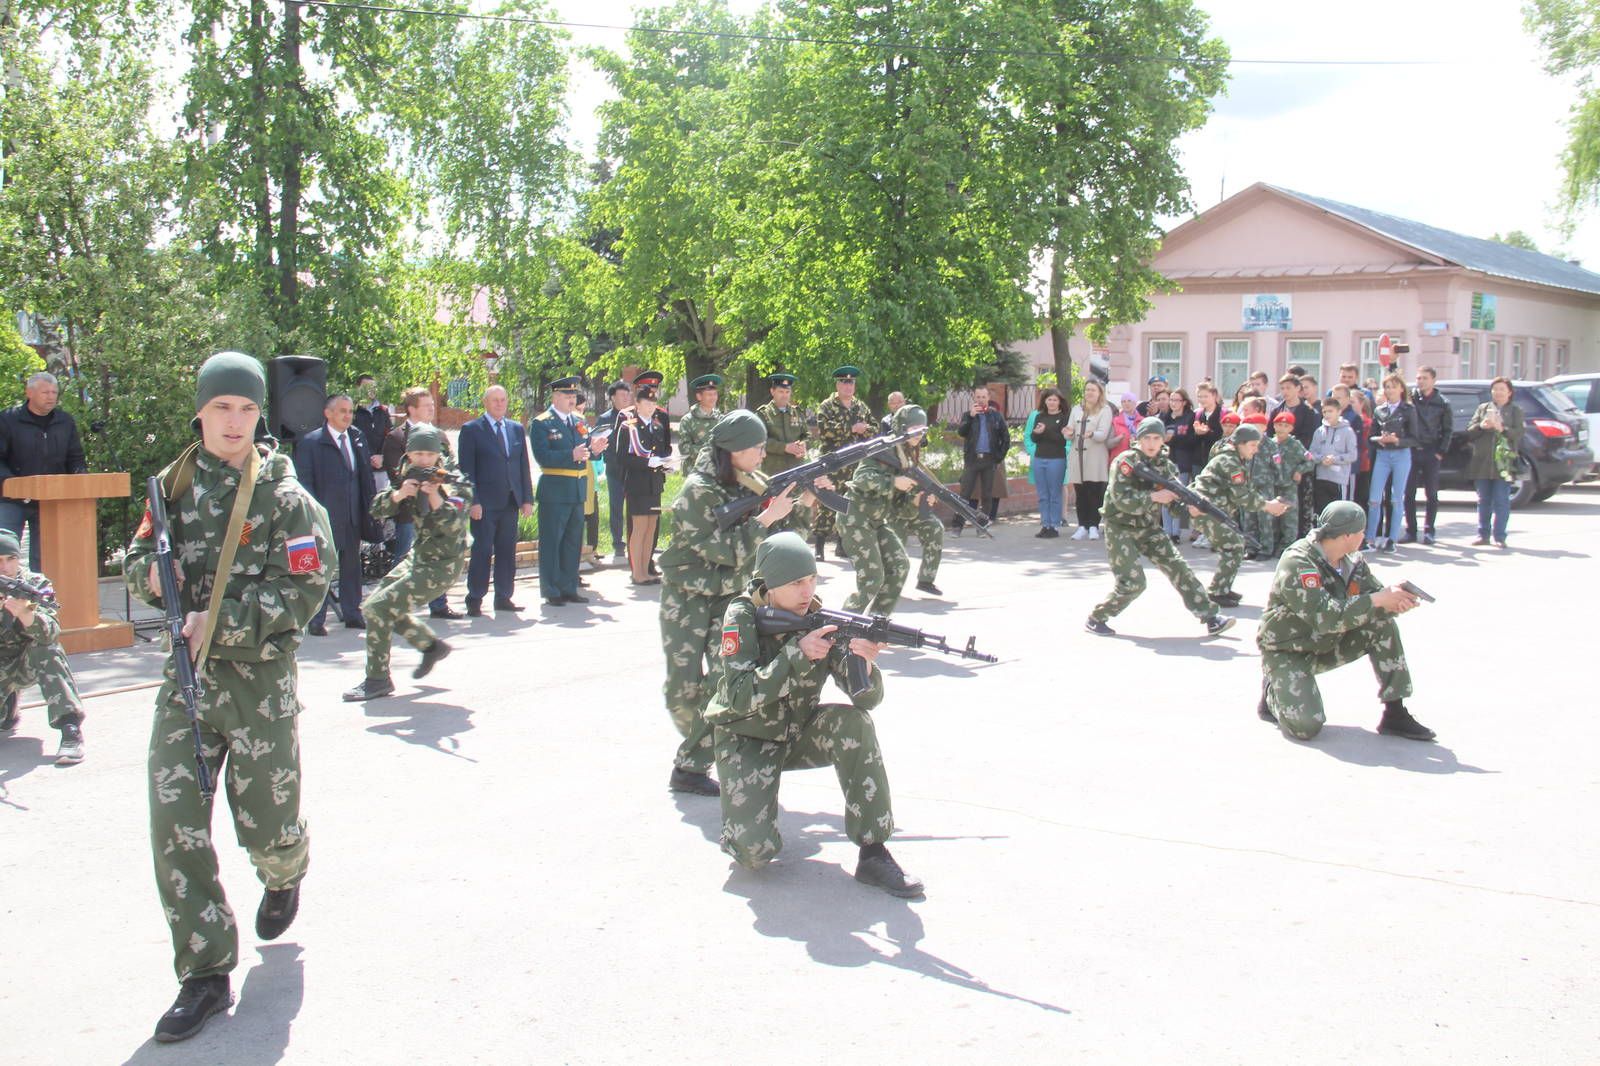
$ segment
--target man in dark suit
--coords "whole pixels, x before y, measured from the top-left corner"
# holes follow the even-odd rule
[[[506,389],[494,384],[483,396],[485,414],[463,426],[458,436],[459,466],[474,484],[475,501],[470,510],[471,551],[468,565],[466,606],[469,617],[482,615],[481,605],[488,588],[492,557],[494,574],[494,611],[521,611],[511,598],[514,584],[518,517],[533,514],[533,486],[525,431],[520,423],[507,417],[509,397]]]
[[[349,395],[329,395],[324,406],[325,425],[305,435],[296,445],[294,462],[299,480],[328,513],[339,558],[339,604],[345,624],[348,628],[365,629],[365,623],[361,613],[362,582],[361,543],[373,495],[371,455],[360,431],[353,428],[354,405]],[[326,635],[325,623],[327,604],[325,599],[307,630],[313,635]]]
[[[624,527],[623,471],[619,467],[614,469],[608,460],[605,468],[609,503],[609,529],[614,551],[614,562],[620,563],[626,560],[626,541]],[[620,414],[633,405],[633,397],[630,383],[624,380],[617,380],[610,385],[607,391],[611,407],[599,416],[596,429],[616,433]]]

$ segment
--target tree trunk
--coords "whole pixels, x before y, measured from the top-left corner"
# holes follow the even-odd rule
[[[290,0],[285,0],[281,56],[284,84],[279,119],[285,128],[283,133],[280,217],[278,228],[278,272],[280,311],[278,346],[281,354],[287,354],[294,343],[294,334],[298,321],[298,259],[297,254],[299,202],[302,194],[303,146],[299,139],[298,118],[303,90],[300,60],[301,30],[300,6]]]
[[[765,376],[753,365],[746,365],[745,386],[746,405],[749,409],[753,410],[770,400],[770,390]]]
[[[248,52],[251,75],[251,97],[253,108],[250,118],[250,164],[255,187],[252,207],[255,225],[254,252],[254,270],[260,284],[268,313],[275,319],[273,311],[277,304],[277,293],[272,274],[273,224],[270,193],[271,177],[267,154],[266,115],[267,106],[267,67],[265,55],[265,0],[252,0],[250,10],[250,40]]]

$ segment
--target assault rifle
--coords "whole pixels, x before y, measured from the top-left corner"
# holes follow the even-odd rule
[[[847,652],[850,640],[859,637],[878,643],[910,648],[926,648],[968,659],[992,663],[998,661],[996,657],[975,650],[975,637],[969,639],[963,649],[950,646],[943,637],[894,623],[886,616],[862,615],[839,610],[819,609],[803,614],[767,607],[756,608],[756,630],[764,637],[811,631],[826,626],[838,627],[828,638],[846,651],[847,691],[852,698],[870,689],[870,668],[865,659]]]
[[[920,465],[914,463],[900,473],[917,482],[917,491],[923,495],[919,502],[919,513],[925,516],[929,510],[929,495],[947,505],[961,521],[972,524],[981,535],[994,538],[989,529],[991,518],[974,508],[964,499],[950,490]]]
[[[13,598],[28,601],[36,605],[52,605],[57,601],[53,589],[48,583],[38,586],[32,585],[18,577],[0,576],[0,598]]]
[[[169,636],[177,688],[190,723],[196,762],[196,779],[203,797],[209,800],[215,793],[215,784],[205,758],[202,743],[198,700],[202,692],[188,640],[183,633],[185,618],[178,583],[178,574],[171,544],[169,523],[162,486],[158,476],[150,476],[147,482],[148,506],[156,549],[155,561],[165,615],[164,624]],[[215,580],[226,580],[226,575],[218,574]]]
[[[841,514],[849,512],[849,502],[843,495],[817,487],[815,483],[818,478],[827,477],[845,468],[892,449],[911,438],[910,434],[881,436],[849,444],[811,461],[771,475],[764,493],[739,497],[719,506],[712,511],[719,529],[726,530],[765,507],[770,500],[782,494],[793,485],[798,488],[797,494],[808,491],[813,493],[819,503]]]
[[[1129,459],[1126,452],[1117,461],[1128,461],[1137,476],[1173,493],[1177,498],[1179,503],[1196,508],[1240,536],[1249,550],[1259,552],[1264,550],[1264,545],[1242,529],[1227,512],[1175,479],[1167,476],[1140,459]]]
[[[409,464],[401,473],[401,482],[408,480],[416,480],[420,486],[432,482],[442,484],[451,478],[452,472],[443,466],[423,467]]]

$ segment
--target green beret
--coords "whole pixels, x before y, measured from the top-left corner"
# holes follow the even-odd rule
[[[761,418],[753,412],[746,409],[736,409],[723,416],[712,428],[710,439],[712,444],[731,452],[766,444],[767,430]]]
[[[1329,503],[1320,514],[1315,532],[1318,540],[1357,533],[1364,533],[1367,525],[1367,517],[1362,507],[1353,501],[1341,500]]]
[[[832,372],[832,376],[836,379],[845,380],[853,380],[863,375],[861,370],[853,365],[844,365],[837,368]]]
[[[216,353],[204,362],[198,373],[195,410],[198,411],[219,396],[237,396],[246,398],[261,406],[266,401],[266,377],[261,363],[255,357],[232,351]]]
[[[406,440],[406,452],[419,451],[442,452],[443,433],[434,426],[424,423],[419,423],[410,427]]]
[[[0,557],[18,557],[21,553],[20,540],[18,534],[9,530],[0,530]]]
[[[928,423],[928,417],[924,409],[916,405],[908,404],[897,410],[891,418],[891,429],[898,434],[906,433],[914,429],[927,427]]]
[[[698,391],[707,388],[721,388],[724,379],[718,374],[707,374],[696,378],[690,383],[691,390]]]
[[[1232,434],[1231,439],[1234,443],[1239,444],[1254,442],[1259,442],[1262,438],[1262,432],[1257,426],[1249,424],[1241,424]]]
[[[1166,430],[1166,424],[1158,417],[1150,416],[1141,420],[1137,425],[1134,435],[1136,439],[1149,435],[1165,436]]]
[[[785,531],[770,536],[758,546],[755,557],[756,573],[769,589],[777,588],[803,578],[816,575],[817,569],[813,550],[797,532]]]

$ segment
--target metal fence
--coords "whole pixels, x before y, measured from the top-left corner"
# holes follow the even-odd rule
[[[1034,384],[1007,387],[1005,398],[1005,416],[1009,423],[1024,422],[1031,411],[1035,409],[1037,402],[1038,387]],[[971,409],[973,389],[952,390],[939,405],[936,412],[935,421],[942,424],[959,423],[961,417]]]

